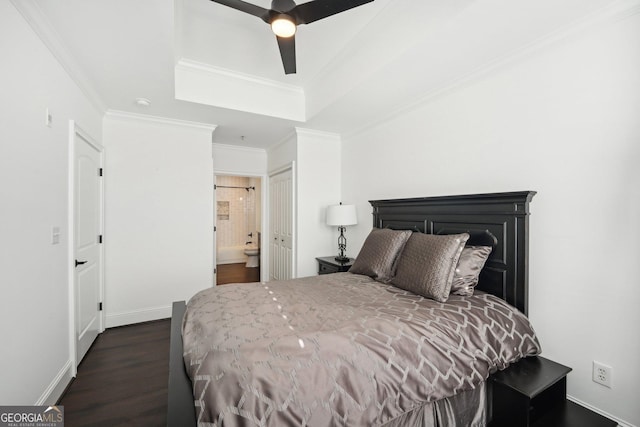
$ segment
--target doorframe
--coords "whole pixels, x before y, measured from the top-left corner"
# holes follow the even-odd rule
[[[76,136],[81,138],[95,148],[100,154],[100,167],[104,169],[104,147],[97,142],[73,120],[69,120],[68,161],[68,210],[67,235],[68,255],[67,259],[68,271],[69,348],[72,376],[75,377],[77,373],[76,317],[75,278],[75,268],[74,264],[75,256],[75,180],[76,173],[75,168],[75,144]],[[105,273],[104,262],[104,244],[100,244],[99,249],[100,268],[99,277],[99,288],[98,292],[100,301],[104,302],[104,277]],[[104,236],[104,178],[100,182],[100,234]],[[105,312],[104,308],[99,314],[99,333],[105,332]]]
[[[250,172],[223,170],[214,170],[213,177],[213,184],[215,185],[217,176],[234,176],[254,178],[260,178],[261,196],[261,241],[259,242],[260,248],[260,279],[262,283],[268,281],[269,275],[267,250],[264,250],[263,244],[267,241],[265,232],[268,228],[268,221],[269,217],[267,208],[269,207],[268,200],[268,174],[262,174],[254,172]],[[217,227],[217,196],[215,190],[213,190],[213,203],[214,227]],[[217,236],[214,231],[213,248],[213,262],[214,268],[217,268]],[[214,274],[213,286],[216,286],[217,279],[217,275]]]

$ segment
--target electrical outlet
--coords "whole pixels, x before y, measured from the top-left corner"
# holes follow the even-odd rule
[[[609,388],[613,387],[612,386],[612,382],[613,368],[596,361],[593,361],[593,370],[592,377],[593,381]]]

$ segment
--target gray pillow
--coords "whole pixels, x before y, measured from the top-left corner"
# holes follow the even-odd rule
[[[408,240],[398,261],[396,276],[390,281],[395,286],[440,302],[447,302],[455,269],[461,253],[469,237],[467,233],[448,235],[438,235],[415,233]]]
[[[366,275],[378,281],[387,282],[392,278],[395,272],[395,262],[399,254],[402,250],[412,233],[408,230],[373,229],[365,241],[349,272],[353,273]]]
[[[484,265],[492,250],[492,246],[465,246],[462,251],[455,270],[450,292],[457,295],[468,296],[473,295],[474,289],[478,282],[479,275]]]

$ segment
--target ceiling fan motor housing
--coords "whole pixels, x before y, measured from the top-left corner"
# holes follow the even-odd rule
[[[292,0],[272,0],[271,7],[272,10],[284,13],[288,12],[294,8],[296,7],[296,3]]]

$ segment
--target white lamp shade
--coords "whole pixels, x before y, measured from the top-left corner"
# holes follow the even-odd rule
[[[334,226],[342,226],[353,225],[357,224],[357,216],[356,209],[355,205],[332,205],[327,207],[326,216],[326,221],[327,225]]]

